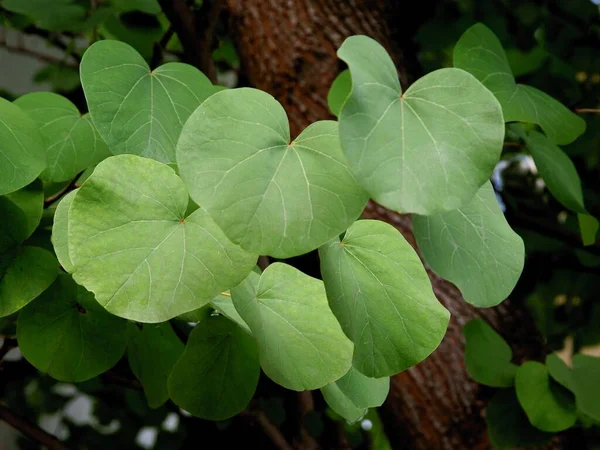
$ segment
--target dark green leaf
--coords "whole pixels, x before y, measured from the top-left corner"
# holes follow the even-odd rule
[[[600,377],[600,358],[580,354],[576,354],[573,359],[572,374],[572,388],[576,397],[576,402],[578,410],[589,416],[596,421],[600,421],[600,384],[597,382]]]

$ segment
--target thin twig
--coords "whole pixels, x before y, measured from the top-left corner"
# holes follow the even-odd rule
[[[600,109],[590,108],[577,108],[579,109],[575,109],[575,111],[577,114],[588,113],[593,113],[600,114]]]
[[[77,64],[69,63],[63,63],[60,58],[55,58],[28,48],[24,46],[9,46],[6,41],[0,41],[0,46],[2,47],[10,53],[17,54],[21,54],[25,55],[30,56],[44,62],[51,64],[61,64],[69,67],[76,68],[79,66]]]
[[[57,200],[65,194],[69,192],[78,187],[77,184],[77,180],[79,179],[83,172],[78,173],[66,186],[53,195],[44,200],[44,208],[47,208]]]
[[[67,446],[61,442],[54,436],[50,434],[31,422],[17,415],[11,411],[4,405],[0,404],[0,419],[7,423],[27,437],[51,450],[70,450]]]
[[[261,428],[264,433],[278,450],[293,450],[292,446],[286,439],[279,429],[274,425],[273,425],[264,412],[260,410],[254,411],[244,411],[239,415],[252,417]]]

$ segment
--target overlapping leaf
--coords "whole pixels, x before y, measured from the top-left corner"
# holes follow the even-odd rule
[[[480,307],[488,307],[496,305],[506,299],[518,281],[524,265],[524,244],[520,237],[511,229],[497,203],[491,183],[487,182],[480,190],[472,201],[463,208],[433,216],[413,216],[413,229],[417,242],[425,260],[434,271],[459,287],[466,301]]]
[[[385,400],[389,391],[389,378],[369,378],[364,375],[352,367],[348,373],[338,380],[323,387],[321,391],[328,405],[337,413],[343,417],[349,422],[355,422],[364,416],[367,412],[368,408],[380,406]]]
[[[254,89],[224,90],[212,96],[197,109],[185,125],[178,147],[177,155],[180,171],[193,199],[205,208],[231,239],[248,250],[277,257],[290,257],[313,250],[344,230],[359,216],[367,200],[366,194],[358,185],[346,166],[339,144],[337,124],[328,120],[311,124],[291,143],[287,117],[281,105],[270,95]]]
[[[97,301],[114,314],[141,322],[162,322],[183,313],[197,309],[211,301],[214,296],[240,282],[256,263],[256,255],[249,254],[230,242],[205,212],[201,208],[187,216],[188,194],[181,180],[172,169],[162,163],[132,155],[121,155],[108,158],[97,166],[94,172],[79,190],[72,203],[68,215],[68,246],[75,279],[95,294]]]
[[[571,392],[553,381],[550,377],[546,366],[538,362],[528,361],[519,367],[516,374],[515,386],[518,399],[532,425],[543,431],[550,432],[558,432],[573,426],[577,417],[576,413],[575,400]]]
[[[35,92],[20,97],[14,103],[20,107],[36,122],[44,139],[47,162],[48,166],[40,176],[43,180],[57,182],[70,180],[86,168],[99,162],[110,154],[106,145],[97,132],[88,114],[81,116],[76,106],[67,99],[59,95],[48,92]]]
[[[516,83],[511,70],[501,43],[491,30],[484,25],[479,23],[468,29],[462,36],[456,45],[454,51],[454,65],[471,73],[495,94],[502,106],[505,122],[512,122],[517,121],[534,123],[540,126],[554,144],[569,144],[585,131],[585,121],[570,111],[559,102],[541,91],[530,86]]]
[[[75,382],[85,381],[111,368],[123,355],[126,345],[126,322],[106,312],[94,299],[93,295],[74,282],[69,275],[64,274],[59,276],[52,286],[37,299],[25,307],[19,316],[17,334],[20,349],[27,360],[38,369],[59,380]]]
[[[572,389],[575,394],[576,398],[577,409],[597,421],[600,421],[600,386],[597,381],[600,374],[600,358],[581,354],[574,356],[573,360],[572,377]]]
[[[517,371],[517,366],[511,362],[513,354],[511,349],[501,336],[494,331],[487,323],[480,319],[473,319],[463,327],[463,332],[466,340],[465,347],[465,362],[469,373],[472,378],[479,383],[495,387],[511,387],[514,383],[515,375]]]
[[[46,167],[46,157],[44,152],[43,141],[37,126],[20,108],[0,97],[0,141],[2,145],[0,149],[0,196],[17,190],[32,182]]]
[[[434,214],[459,208],[468,202],[489,177],[500,156],[504,134],[504,124],[501,108],[496,99],[474,76],[460,69],[442,69],[431,73],[416,81],[406,92],[402,92],[394,63],[382,46],[366,36],[354,36],[347,39],[338,51],[338,56],[348,64],[352,79],[352,90],[339,115],[341,143],[350,167],[359,182],[377,202],[396,211],[423,214]]]
[[[91,116],[97,129],[113,154],[129,153],[152,158],[165,163],[175,163],[175,147],[183,125],[192,112],[214,91],[210,82],[203,74],[193,67],[182,63],[168,63],[150,72],[147,62],[132,48],[121,41],[98,41],[85,52],[81,65],[81,79]]]
[[[56,208],[52,230],[51,241],[53,245],[57,259],[64,270],[69,273],[72,273],[75,269],[73,265],[69,254],[68,237],[68,216],[71,205],[77,192],[76,189],[62,198]]]
[[[142,385],[150,408],[158,408],[169,399],[167,382],[173,368],[184,350],[184,345],[174,332],[169,322],[159,324],[145,324],[141,329],[134,325],[130,325],[127,352],[129,364],[133,373]]]
[[[231,290],[234,306],[251,330],[258,344],[261,365],[266,375],[279,384],[289,389],[300,391],[320,388],[342,377],[351,367],[353,344],[346,338],[328,305],[323,283],[302,273],[296,269],[283,263],[273,263],[260,275],[252,271],[244,281]]]
[[[185,350],[174,367],[168,381],[169,394],[176,404],[198,417],[213,420],[224,420],[240,412],[247,407],[255,391],[260,373],[260,368],[256,343],[252,338],[236,324],[223,316],[208,316],[197,325],[190,335]]]
[[[426,358],[439,344],[445,333],[449,319],[449,313],[436,298],[425,270],[413,248],[395,228],[383,222],[362,219],[350,227],[341,242],[336,238],[319,249],[322,273],[330,306],[346,334],[355,344],[353,366],[365,375],[378,378],[395,374],[412,366]]]

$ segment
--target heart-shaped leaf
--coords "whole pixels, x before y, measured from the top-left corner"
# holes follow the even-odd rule
[[[338,237],[319,249],[322,273],[330,306],[346,335],[355,343],[353,366],[365,375],[378,378],[398,373],[422,361],[439,345],[448,325],[450,315],[435,297],[427,273],[413,248],[395,228],[383,222],[370,220],[360,220],[349,228],[341,242]]]
[[[419,247],[428,265],[439,275],[454,283],[461,291],[466,301],[480,307],[494,306],[506,299],[518,281],[524,265],[524,245],[522,239],[511,229],[498,205],[491,183],[487,182],[480,190],[469,204],[460,209],[433,216],[413,216],[413,231]]]
[[[115,315],[142,322],[161,322],[205,305],[217,294],[240,282],[256,263],[256,255],[249,254],[230,242],[208,215],[200,208],[186,217],[189,197],[183,183],[171,168],[159,162],[132,155],[121,155],[106,159],[97,166],[94,172],[78,191],[69,209],[68,232],[69,255],[75,268],[74,278],[97,296],[97,301]]]
[[[173,368],[184,350],[184,345],[174,332],[169,323],[145,324],[141,329],[130,323],[127,352],[129,364],[133,373],[142,385],[150,408],[157,408],[164,404],[169,398],[167,382]]]
[[[212,96],[197,109],[185,125],[178,146],[177,157],[180,171],[194,201],[207,210],[232,241],[251,251],[282,258],[294,256],[313,250],[344,230],[359,216],[367,201],[366,193],[360,188],[346,166],[339,144],[337,123],[329,121],[317,122],[305,129],[294,141],[290,142],[289,124],[284,110],[274,98],[261,91],[246,88],[222,91]]]
[[[73,273],[75,269],[73,265],[69,254],[68,237],[68,216],[71,205],[78,190],[73,190],[61,199],[56,208],[54,216],[51,239],[57,259],[64,270],[69,273]]]
[[[168,381],[169,394],[176,404],[196,416],[211,420],[223,420],[233,416],[246,408],[255,392],[260,373],[260,368],[256,343],[249,335],[233,322],[222,316],[209,316],[197,324],[190,335],[184,352],[173,369]]]
[[[203,74],[193,67],[182,63],[167,63],[152,71],[139,53],[127,44],[117,41],[105,40],[97,42],[88,48],[82,59],[81,66],[81,79],[91,116],[98,131],[113,154],[129,153],[152,158],[165,163],[175,163],[175,147],[183,125],[189,116],[214,90],[210,82]]]
[[[545,365],[534,361],[528,361],[519,367],[516,374],[515,386],[518,399],[532,425],[543,431],[550,432],[558,432],[569,428],[574,425],[577,417],[573,394],[552,380]]]
[[[513,356],[512,350],[500,335],[493,330],[487,323],[480,319],[472,319],[463,328],[465,339],[465,362],[470,376],[479,383],[494,387],[509,387],[513,385],[517,368],[511,361]]]
[[[94,299],[93,295],[74,282],[69,275],[63,274],[37,299],[22,310],[18,318],[17,336],[20,349],[27,360],[39,370],[59,380],[74,382],[84,381],[103,373],[117,363],[125,351],[126,343],[126,322],[106,312]]]
[[[550,96],[530,86],[516,83],[501,43],[492,31],[482,24],[478,23],[469,28],[462,36],[456,45],[454,51],[454,66],[466,70],[472,74],[494,93],[502,106],[505,122],[519,121],[533,123],[539,125],[550,139],[556,144],[569,144],[585,131],[586,122]]]
[[[261,276],[252,271],[242,283],[231,290],[234,306],[251,330],[258,343],[261,365],[266,375],[279,384],[289,389],[300,391],[318,389],[343,376],[351,367],[353,345],[346,337],[328,306],[323,282],[308,276],[294,268],[282,263],[274,263],[267,267]]]
[[[46,167],[46,158],[42,138],[36,124],[17,106],[0,97],[0,141],[2,145],[0,149],[0,196],[17,190],[32,182]]]
[[[44,139],[47,162],[48,166],[40,176],[43,180],[57,182],[70,180],[89,166],[96,164],[110,155],[108,148],[97,132],[88,114],[82,116],[74,104],[62,96],[48,92],[35,92],[20,97],[14,103],[20,107],[36,122]]]
[[[347,63],[352,77],[352,90],[339,115],[341,143],[350,167],[359,182],[378,203],[396,211],[423,214],[434,214],[458,208],[470,201],[481,186],[490,176],[501,153],[504,135],[504,124],[501,108],[494,96],[472,75],[462,70],[449,68],[433,72],[416,81],[406,92],[402,93],[395,66],[384,48],[375,41],[365,36],[354,36],[347,39],[338,51],[338,56]]]
[[[349,422],[355,422],[364,416],[368,410],[368,408],[381,406],[385,400],[389,391],[389,378],[369,378],[364,375],[352,367],[347,374],[338,380],[323,387],[321,391],[328,405],[337,413],[343,417]]]

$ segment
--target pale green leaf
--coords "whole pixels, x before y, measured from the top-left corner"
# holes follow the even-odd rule
[[[52,286],[37,299],[22,310],[18,318],[17,335],[19,347],[26,359],[39,370],[59,380],[74,382],[81,382],[97,376],[114,366],[124,353],[126,345],[126,322],[106,312],[95,300],[92,294],[76,284],[69,275],[64,274],[59,276]]]
[[[520,406],[514,389],[501,389],[496,392],[487,406],[485,418],[491,442],[494,448],[503,449],[511,449],[532,446],[540,446],[546,443],[553,435],[542,431],[531,425],[526,415]]]
[[[426,272],[414,249],[394,227],[381,221],[363,220],[356,222],[349,228],[341,242],[337,237],[319,249],[322,273],[330,306],[345,333],[355,343],[353,366],[367,376],[380,378],[398,373],[420,362],[436,349],[445,334],[450,314],[436,299]]]
[[[46,157],[44,152],[43,141],[37,126],[20,108],[4,99],[0,98],[0,140],[2,144],[0,148],[0,196],[17,190],[31,183],[46,167]]]
[[[347,374],[338,380],[323,387],[321,391],[327,403],[335,412],[343,417],[349,422],[355,422],[364,416],[369,408],[380,406],[385,400],[389,391],[389,378],[369,378],[364,375],[352,367]]]
[[[213,306],[217,311],[236,323],[238,325],[249,333],[251,334],[251,330],[236,310],[231,297],[230,293],[222,293],[214,298],[211,302],[211,306]]]
[[[502,45],[494,33],[483,24],[479,23],[474,25],[465,32],[456,45],[454,51],[454,66],[463,69],[472,74],[486,86],[498,99],[502,106],[505,122],[512,122],[516,121],[533,123],[540,126],[554,144],[569,144],[585,131],[586,122],[550,96],[530,86],[520,84],[516,84]]]
[[[68,216],[71,205],[78,190],[73,190],[61,199],[56,208],[53,224],[51,239],[57,259],[64,270],[69,273],[73,273],[75,269],[73,265],[69,254],[68,237]]]
[[[569,428],[574,425],[577,417],[575,403],[572,393],[552,380],[545,365],[534,361],[528,361],[521,365],[517,371],[515,382],[516,392],[519,402],[532,425],[543,431],[550,432],[558,432]]]
[[[474,76],[460,69],[448,68],[433,72],[416,81],[406,92],[402,93],[395,66],[385,49],[375,41],[365,36],[354,36],[347,39],[338,51],[338,56],[348,64],[352,79],[352,92],[344,104],[339,118],[341,143],[350,167],[359,182],[378,203],[396,211],[423,214],[434,214],[458,208],[471,200],[481,186],[490,176],[500,156],[504,134],[504,124],[501,108],[496,99]]]
[[[161,322],[209,303],[213,297],[240,282],[255,265],[257,256],[248,253],[231,243],[202,208],[186,216],[189,197],[183,183],[171,168],[159,162],[132,155],[121,155],[108,158],[99,164],[94,172],[78,191],[69,210],[68,229],[69,254],[75,269],[74,278],[97,296],[97,301],[115,315],[142,322]]]
[[[184,350],[184,345],[177,336],[168,322],[159,324],[144,324],[141,329],[134,325],[130,324],[127,352],[129,364],[133,373],[142,385],[150,408],[158,408],[169,399],[167,384],[170,373]]]
[[[256,342],[249,335],[233,322],[223,316],[209,316],[199,323],[190,335],[184,352],[175,365],[168,381],[169,392],[174,403],[197,417],[212,420],[223,420],[233,416],[245,409],[253,396],[259,379],[260,371]]]
[[[293,256],[309,252],[343,231],[359,216],[367,201],[366,193],[360,188],[346,166],[339,144],[337,122],[323,121],[311,124],[291,143],[287,117],[281,105],[267,93],[249,88],[222,91],[213,95],[197,109],[187,122],[178,145],[177,156],[181,174],[195,202],[207,210],[232,241],[251,251],[281,258]]]
[[[553,143],[544,135],[535,131],[530,131],[525,138],[525,142],[533,157],[536,166],[540,174],[549,190],[556,199],[566,207],[578,213],[586,213],[585,209],[581,181],[573,163],[566,153]]]
[[[522,240],[510,227],[498,205],[491,183],[487,182],[480,190],[472,201],[463,208],[434,216],[413,216],[413,231],[419,247],[427,264],[438,274],[455,284],[461,291],[466,301],[480,307],[488,307],[496,305],[506,299],[518,281],[524,265],[524,245]]]
[[[600,225],[598,221],[595,217],[588,214],[578,214],[578,220],[580,232],[584,246],[587,246],[595,244],[597,235]]]
[[[175,163],[175,147],[183,125],[189,116],[213,91],[212,85],[204,75],[192,66],[180,63],[169,63],[151,71],[146,62],[133,48],[123,42],[106,40],[97,42],[88,48],[82,59],[81,68],[81,79],[93,123],[113,154],[129,153],[147,157],[166,163]]]
[[[350,93],[352,84],[351,76],[349,70],[346,69],[339,74],[334,80],[330,88],[327,99],[328,105],[331,112],[337,117],[339,114],[343,105]]]
[[[494,387],[509,387],[513,385],[517,368],[511,361],[513,355],[511,349],[501,336],[492,329],[487,323],[480,319],[473,319],[466,324],[463,328],[463,332],[465,337],[465,361],[467,369],[471,377],[479,383]]]
[[[550,375],[554,380],[569,390],[573,391],[573,379],[570,368],[566,364],[555,352],[546,356],[546,361],[545,361]]]
[[[35,180],[35,181],[19,190],[6,195],[6,198],[14,204],[21,210],[25,217],[26,222],[24,234],[24,238],[30,237],[40,222],[42,217],[44,202],[44,194],[43,185],[40,180]]]
[[[600,358],[581,354],[578,354],[573,357],[572,376],[572,390],[574,391],[578,410],[597,421],[600,421],[600,385],[598,381],[600,378]]]
[[[73,0],[3,0],[1,6],[9,11],[25,15],[32,19],[38,28],[46,29],[54,31],[63,31],[64,29],[84,20],[86,11],[85,8],[78,4]]]
[[[62,96],[48,92],[34,92],[16,99],[15,104],[22,108],[37,124],[44,140],[48,167],[44,170],[40,176],[43,180],[57,182],[70,180],[89,166],[96,164],[110,155],[108,148],[97,132],[88,114],[82,116],[74,104]]]
[[[233,302],[236,309],[250,328],[258,343],[261,365],[266,375],[279,384],[289,389],[300,391],[320,388],[342,377],[351,367],[353,344],[346,338],[328,305],[323,282],[308,276],[294,268],[282,263],[273,263],[260,275],[252,271],[246,280],[231,290]]]

